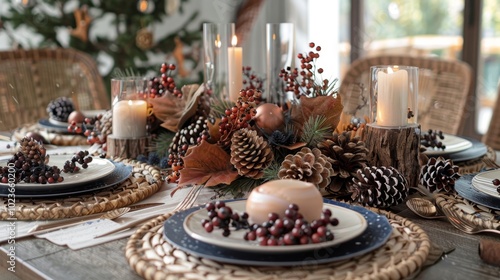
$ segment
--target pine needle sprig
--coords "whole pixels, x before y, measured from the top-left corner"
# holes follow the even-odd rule
[[[262,179],[256,179],[245,177],[241,177],[227,185],[220,185],[214,189],[216,193],[216,197],[221,198],[229,195],[234,198],[241,198],[248,194],[256,187],[260,185],[264,182]]]
[[[312,116],[308,119],[304,125],[303,129],[303,133],[301,137],[301,141],[307,143],[307,146],[311,147],[315,147],[321,142],[329,135],[332,133],[332,132],[326,121],[325,116],[320,115],[316,116]]]
[[[263,175],[262,180],[265,182],[273,180],[278,179],[278,174],[281,164],[275,160],[268,166],[268,167],[263,170]]]
[[[112,75],[111,73],[112,78],[120,78],[133,77],[137,77],[144,76],[132,68],[126,68],[125,70],[119,69],[121,68],[117,68],[113,70]]]
[[[225,110],[231,108],[235,105],[233,101],[225,100],[220,97],[212,97],[212,99],[210,107],[210,111],[213,116],[217,117],[221,117],[226,115]]]
[[[166,131],[161,133],[154,139],[152,144],[149,149],[152,152],[154,152],[161,157],[168,157],[168,151],[173,139],[175,135],[174,133],[169,131]]]

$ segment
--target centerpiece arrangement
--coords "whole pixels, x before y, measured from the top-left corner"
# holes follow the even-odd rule
[[[178,184],[178,188],[197,184],[215,188],[222,195],[229,193],[236,197],[248,194],[253,188],[271,180],[280,179],[293,179],[312,183],[326,196],[340,197],[376,207],[387,207],[403,202],[410,190],[405,177],[396,169],[390,166],[370,166],[367,158],[368,150],[362,139],[365,123],[342,123],[341,118],[343,108],[341,98],[336,89],[336,80],[321,79],[322,69],[316,65],[322,48],[310,42],[311,51],[297,55],[301,67],[282,69],[280,75],[284,84],[284,91],[293,93],[293,97],[280,104],[267,102],[263,97],[261,88],[248,86],[243,88],[235,102],[218,98],[203,86],[193,85],[185,86],[180,89],[167,85],[153,87],[151,103],[153,114],[160,122],[161,126],[175,133],[168,147],[168,161],[169,173],[166,180]],[[163,73],[161,80],[174,82]]]

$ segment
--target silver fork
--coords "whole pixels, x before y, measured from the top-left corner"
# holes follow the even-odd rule
[[[452,225],[456,228],[466,233],[471,234],[475,234],[485,232],[500,234],[500,230],[482,228],[481,226],[476,225],[460,216],[459,215],[459,214],[453,211],[446,207],[443,207],[442,210]]]
[[[170,212],[175,214],[175,212],[190,208],[195,202],[199,194],[204,186],[194,185],[183,200]],[[141,224],[146,221],[150,220],[153,217],[149,216],[140,219],[126,224],[111,231],[100,235],[95,236],[94,238],[99,238],[105,236],[128,229],[129,229]]]

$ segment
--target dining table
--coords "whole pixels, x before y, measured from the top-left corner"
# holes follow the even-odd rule
[[[131,266],[131,257],[128,253],[130,241],[140,226],[172,211],[182,210],[179,206],[185,203],[187,195],[191,194],[196,186],[188,187],[180,190],[176,190],[176,185],[161,181],[161,185],[150,198],[133,203],[132,205],[144,203],[151,201],[164,203],[149,213],[148,218],[122,234],[121,238],[116,238],[91,246],[79,248],[71,248],[65,245],[58,245],[52,242],[47,238],[36,238],[32,236],[19,237],[15,239],[15,272],[9,269],[9,260],[12,260],[12,245],[4,241],[0,245],[0,258],[1,268],[0,279],[118,279],[122,280],[133,279],[144,279]],[[410,210],[404,202],[384,210],[391,214],[409,221],[424,231],[427,235],[433,246],[439,253],[431,264],[419,268],[407,278],[416,279],[500,279],[500,267],[485,262],[481,259],[478,249],[481,242],[486,240],[500,243],[500,235],[491,233],[467,234],[453,226],[447,219],[428,219],[420,217]],[[203,205],[215,199],[230,199],[231,197],[217,197],[217,192],[212,188],[198,188],[195,197],[188,204],[184,204],[184,210],[194,205]],[[496,151],[496,163],[500,165],[500,153]],[[322,277],[316,277],[312,271],[309,279],[322,279]],[[9,226],[7,221],[0,222],[2,227]],[[422,195],[416,192],[409,195],[417,197]],[[236,274],[230,279],[240,279]],[[279,279],[279,277],[270,277],[264,279]],[[71,148],[65,147],[63,151],[70,151]],[[174,273],[171,279],[176,279]],[[196,275],[191,275],[194,280]],[[74,149],[83,148],[79,146]]]

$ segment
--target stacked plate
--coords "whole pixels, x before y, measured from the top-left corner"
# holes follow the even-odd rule
[[[472,182],[472,186],[477,190],[487,195],[492,196],[498,198],[500,198],[500,193],[496,189],[500,186],[495,186],[492,181],[495,179],[500,179],[500,170],[492,170],[490,171],[482,172],[473,177]]]
[[[132,171],[132,167],[120,163],[116,163],[107,159],[96,158],[94,157],[92,161],[86,169],[81,168],[77,173],[64,173],[60,174],[65,178],[63,182],[51,184],[27,183],[22,182],[15,184],[15,191],[14,193],[16,197],[40,198],[80,194],[99,190],[119,184],[128,178]],[[71,159],[71,155],[51,155],[49,164],[57,166],[62,169],[66,161]],[[9,184],[0,183],[0,196],[7,196],[11,194]],[[0,160],[0,166],[7,166],[9,160]]]
[[[483,156],[487,153],[487,146],[481,142],[477,140],[470,138],[460,137],[448,134],[443,134],[444,138],[441,142],[447,147],[443,150],[441,149],[428,147],[424,153],[430,157],[436,157],[440,156],[444,158],[453,160],[455,163],[458,162],[467,161],[477,159]]]
[[[215,230],[208,234],[201,225],[201,220],[207,217],[207,212],[202,205],[175,214],[165,222],[163,234],[165,239],[174,246],[193,255],[221,262],[242,265],[275,266],[306,265],[309,261],[317,264],[343,260],[362,255],[375,250],[385,244],[392,232],[392,228],[386,217],[377,214],[365,208],[325,199],[324,208],[330,209],[335,217],[340,221],[338,226],[329,226],[334,235],[334,240],[316,244],[281,246],[260,246],[257,241],[246,241],[242,238],[246,230],[232,230],[229,237],[222,237],[222,230]],[[226,201],[226,204],[238,213],[245,212],[246,200],[237,200],[233,201]]]

